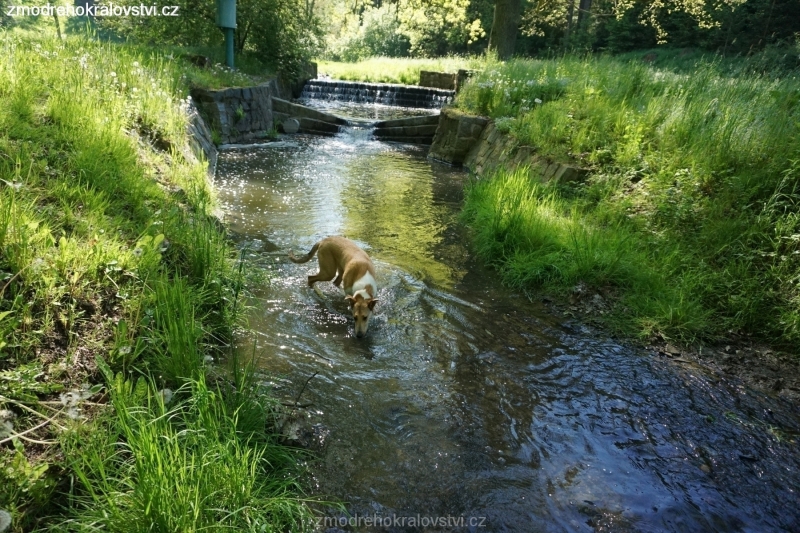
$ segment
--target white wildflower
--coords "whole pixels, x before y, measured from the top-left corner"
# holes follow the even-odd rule
[[[132,349],[130,345],[125,345],[127,346],[122,346],[118,348],[118,351],[119,355],[128,355],[131,351]]]
[[[169,404],[173,398],[174,394],[174,393],[171,389],[167,388],[160,390],[159,393],[164,404],[165,405]]]
[[[61,404],[68,407],[71,407],[77,404],[80,400],[79,395],[72,391],[60,394],[59,399]]]
[[[138,61],[134,61],[133,64],[134,67],[139,67],[140,65]]]
[[[208,355],[205,355],[203,360],[205,364],[210,364],[214,362],[214,360],[212,356]]]
[[[117,75],[116,72],[112,71],[111,73],[110,71],[110,77],[115,78],[116,78]]]
[[[542,100],[538,98],[535,98],[534,101],[537,104],[542,104]]]
[[[10,527],[12,520],[11,514],[4,510],[0,510],[0,533],[4,532]]]
[[[0,439],[4,439],[14,434],[14,428],[13,423],[9,420],[0,421]]]

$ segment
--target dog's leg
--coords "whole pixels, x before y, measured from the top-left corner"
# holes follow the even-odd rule
[[[315,282],[324,281],[329,281],[333,279],[335,274],[321,270],[317,275],[308,276],[308,283],[309,287],[313,286]]]
[[[337,266],[334,258],[329,251],[323,248],[319,251],[318,256],[319,267],[320,271],[316,275],[308,276],[308,284],[311,288],[317,281],[330,281],[337,275]]]
[[[342,280],[342,272],[338,272],[336,278],[333,282],[333,283],[336,287],[340,287]]]

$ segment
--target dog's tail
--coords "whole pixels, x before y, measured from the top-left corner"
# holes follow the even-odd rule
[[[294,256],[292,251],[289,251],[289,257],[292,262],[297,263],[305,263],[311,260],[317,252],[320,244],[318,241],[312,248],[309,253],[303,256],[298,258]]]

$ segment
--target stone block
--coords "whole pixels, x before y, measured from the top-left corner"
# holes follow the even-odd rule
[[[448,90],[455,90],[456,80],[455,74],[442,72],[424,71],[420,71],[420,80],[419,85],[422,87],[430,87]]]
[[[549,181],[554,175],[559,168],[559,164],[555,163],[549,163],[544,169],[542,173],[542,177],[544,181]]]
[[[588,170],[561,164],[551,179],[563,182],[570,182],[579,181],[585,178],[588,173]]]

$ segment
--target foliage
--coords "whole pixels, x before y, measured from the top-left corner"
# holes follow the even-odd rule
[[[796,76],[778,79],[748,72],[729,78],[727,64],[703,61],[690,74],[654,69],[639,61],[626,62],[609,58],[589,59],[566,57],[556,61],[518,61],[490,65],[458,95],[458,107],[505,120],[512,136],[544,158],[592,168],[592,177],[579,187],[553,186],[542,188],[524,186],[518,177],[503,175],[473,189],[467,207],[478,231],[479,249],[496,241],[504,273],[513,284],[573,284],[576,252],[564,244],[566,227],[569,235],[602,234],[601,244],[588,246],[616,246],[620,238],[632,245],[612,250],[619,260],[610,272],[602,262],[580,276],[589,283],[614,285],[624,292],[623,306],[631,310],[640,334],[658,333],[689,341],[697,337],[710,338],[733,329],[757,333],[789,345],[797,342],[800,329],[796,279],[800,275],[794,210],[797,201],[798,141],[800,137],[800,83]],[[543,270],[542,248],[556,250],[552,270]]]
[[[486,36],[480,20],[468,21],[467,16],[468,0],[398,0],[398,17],[400,21],[399,31],[407,37],[410,43],[411,51],[414,55],[429,57],[443,55],[456,46]]]
[[[138,46],[122,46],[75,37],[61,41],[17,33],[0,35],[0,305],[0,487],[0,504],[14,515],[13,532],[61,524],[64,528],[86,530],[100,516],[111,530],[124,531],[144,522],[116,522],[144,511],[142,486],[151,494],[178,494],[175,484],[187,480],[172,508],[178,513],[160,524],[186,524],[194,517],[183,508],[192,494],[203,499],[197,522],[210,525],[211,517],[240,525],[246,518],[274,519],[277,530],[284,530],[308,513],[293,495],[296,485],[285,469],[271,470],[264,463],[283,453],[278,464],[290,467],[289,452],[266,447],[268,412],[257,395],[241,396],[242,382],[235,391],[202,389],[212,371],[210,364],[230,343],[241,285],[241,272],[233,269],[233,252],[211,215],[214,203],[204,166],[188,150],[186,127],[188,81],[199,70],[177,56]],[[170,466],[170,478],[145,469],[175,452],[190,425],[209,432]],[[103,356],[124,383],[136,376],[147,376],[147,395],[133,397],[123,394],[121,384],[98,371],[96,355]],[[153,390],[183,387],[173,419],[154,409]],[[227,467],[238,486],[208,484],[210,472],[191,462],[220,457],[214,477]],[[237,412],[261,413],[260,436],[231,430]],[[100,402],[90,402],[103,384],[115,387],[112,413]],[[203,79],[216,84],[237,74],[206,72]],[[169,442],[147,441],[149,429],[173,437]],[[150,507],[153,513],[165,516],[171,511]],[[223,517],[208,508],[229,509]],[[206,397],[208,409],[195,407]],[[132,440],[142,430],[138,449]],[[245,469],[252,477],[242,484]],[[114,477],[102,477],[114,468]]]
[[[25,364],[6,370],[0,371],[0,396],[18,400],[35,400],[38,394],[44,394],[61,391],[65,388],[61,383],[44,382],[39,380],[44,374],[41,363],[35,362]]]
[[[354,63],[343,63],[331,61],[318,61],[318,71],[337,79],[383,83],[396,83],[414,85],[418,84],[421,70],[450,72],[455,73],[458,69],[467,68],[480,68],[484,61],[479,58],[465,58],[454,56],[432,59],[421,59],[374,57]]]
[[[485,15],[487,0],[398,0],[394,2],[370,1],[353,3],[352,9],[348,9],[346,3],[330,2],[326,12],[333,21],[328,23],[326,58],[351,62],[374,56],[402,57],[408,55],[419,57],[431,57],[453,53],[464,53],[487,35],[480,17]]]
[[[237,27],[235,38],[238,51],[253,54],[278,71],[291,75],[298,73],[302,64],[319,52],[319,24],[315,18],[308,19],[298,16],[305,9],[302,0],[240,0],[237,4]],[[179,46],[214,46],[221,47],[224,40],[222,31],[216,25],[216,8],[213,2],[199,3],[189,0],[159,0],[151,4],[161,11],[166,6],[178,6],[180,17],[108,17],[100,20],[99,25],[102,30],[107,30],[140,43]],[[116,4],[123,6],[140,6],[138,0],[122,0]]]
[[[247,0],[237,3],[239,26],[237,30],[237,38],[240,50],[253,53],[275,67],[279,71],[291,79],[303,70],[303,65],[321,51],[321,32],[318,20],[314,17],[307,18],[299,15],[304,12],[303,0]]]
[[[479,255],[499,269],[505,282],[517,288],[548,287],[551,291],[566,292],[577,286],[624,291],[622,320],[627,331],[648,335],[656,332],[688,342],[709,331],[709,312],[693,296],[698,279],[690,277],[676,279],[665,276],[628,228],[618,222],[611,223],[580,209],[578,204],[568,201],[554,188],[536,184],[536,173],[523,168],[513,172],[499,171],[496,175],[473,183],[468,189],[464,217],[474,229],[475,246]]]
[[[110,428],[89,434],[74,432],[65,436],[64,446],[77,482],[73,516],[60,525],[67,531],[83,531],[89,527],[113,531],[186,531],[298,531],[306,529],[311,521],[310,511],[296,502],[292,495],[298,491],[295,453],[263,436],[263,432],[242,434],[242,429],[265,428],[273,411],[247,380],[235,384],[245,392],[229,403],[221,391],[208,386],[204,379],[190,380],[171,395],[157,389],[153,383],[141,378],[134,380],[119,374],[115,375],[101,362],[110,389],[111,403],[115,415],[104,421]]]
[[[697,47],[729,53],[750,53],[768,46],[794,44],[800,31],[800,4],[793,0],[627,0],[621,2],[608,0],[590,0],[579,3],[586,10],[581,14],[577,0],[544,0],[539,2],[530,2],[523,15],[522,29],[525,36],[521,42],[521,49],[531,53],[539,53],[544,49],[573,49],[616,52],[654,47],[657,43],[683,47]],[[579,27],[580,15],[586,20]]]
[[[334,60],[349,62],[355,62],[376,56],[400,57],[408,55],[410,44],[408,38],[400,32],[400,25],[397,15],[397,6],[393,4],[388,4],[375,8],[366,8],[361,18],[355,17],[348,17],[340,37],[329,42],[327,56]]]

